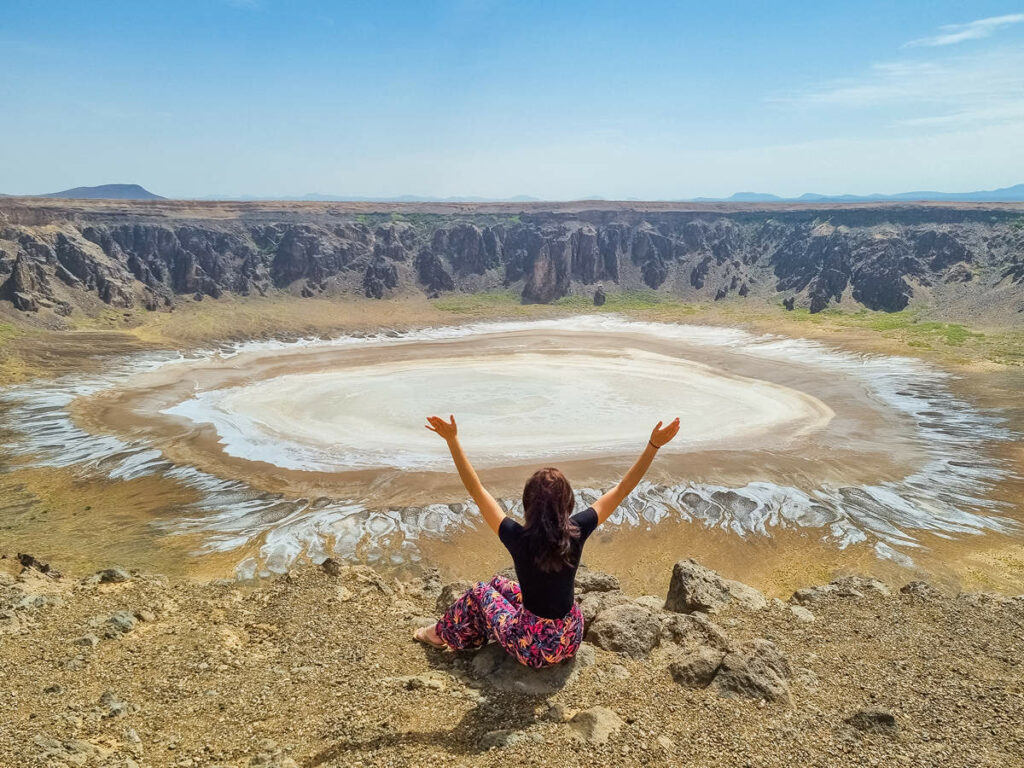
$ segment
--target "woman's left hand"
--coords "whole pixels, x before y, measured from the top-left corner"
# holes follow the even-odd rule
[[[439,417],[435,416],[431,416],[427,417],[428,424],[424,427],[438,434],[447,441],[451,441],[457,437],[457,426],[453,415],[450,415],[450,421],[446,421]]]

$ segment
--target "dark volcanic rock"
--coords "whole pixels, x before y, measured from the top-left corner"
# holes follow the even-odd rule
[[[330,278],[332,293],[359,293],[376,299],[414,289],[433,296],[445,291],[519,290],[523,301],[545,303],[603,282],[592,294],[598,307],[610,282],[624,290],[655,290],[699,302],[756,292],[770,299],[772,286],[788,310],[800,304],[815,313],[838,303],[888,311],[902,309],[915,299],[916,286],[927,286],[935,301],[958,296],[976,303],[1003,281],[1024,281],[1021,234],[1014,228],[1015,211],[997,209],[847,209],[753,212],[596,210],[576,213],[553,211],[508,215],[458,212],[411,217],[408,221],[383,213],[360,215],[323,211],[268,211],[256,205],[233,219],[126,204],[116,213],[77,207],[72,218],[22,202],[12,215],[0,200],[0,297],[23,311],[51,310],[64,315],[86,294],[114,307],[129,308],[138,303],[154,312],[170,304],[174,295],[217,298],[227,292],[248,296],[285,288],[306,296],[322,291]]]
[[[378,256],[367,268],[364,275],[363,284],[365,295],[370,298],[383,298],[384,294],[398,285],[397,267],[392,263],[388,263],[384,258]]]

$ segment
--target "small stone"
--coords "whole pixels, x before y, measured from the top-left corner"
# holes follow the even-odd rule
[[[489,749],[513,746],[517,744],[529,742],[538,742],[542,740],[541,734],[518,731],[511,729],[500,729],[485,733],[481,739],[480,744],[484,749]]]
[[[544,719],[558,723],[564,723],[570,721],[577,711],[572,709],[560,702],[549,704],[549,706],[544,715]]]
[[[438,673],[428,672],[417,675],[409,676],[402,678],[397,678],[404,686],[407,690],[425,690],[443,691],[446,686],[445,680]]]
[[[58,684],[50,685],[43,689],[43,693],[48,694],[53,694],[58,695],[63,693],[64,691],[63,687]]]
[[[667,751],[672,751],[675,747],[675,742],[670,738],[664,735],[660,735],[656,740],[657,744],[663,749]]]
[[[75,645],[86,647],[94,647],[99,644],[100,638],[94,634],[89,633],[78,638],[74,641]]]
[[[618,732],[623,727],[624,723],[614,711],[602,706],[597,706],[577,713],[569,722],[570,727],[578,738],[594,744],[602,744],[607,742],[610,736]]]
[[[900,590],[901,593],[907,595],[923,600],[934,600],[942,597],[942,593],[937,589],[925,581],[913,581],[903,586]]]
[[[99,704],[102,709],[104,718],[116,718],[126,714],[131,710],[131,705],[121,699],[111,691],[108,690],[102,694]]]
[[[96,583],[122,583],[132,579],[132,575],[125,569],[121,567],[114,567],[102,570],[96,573],[90,580]]]
[[[620,664],[611,664],[605,671],[606,676],[610,679],[615,680],[621,680],[628,679],[631,675],[628,669],[624,666]]]
[[[132,612],[122,610],[114,613],[105,621],[105,633],[110,639],[127,633],[133,630],[138,622],[138,621]]]
[[[341,575],[341,563],[336,559],[328,557],[323,561],[321,562],[320,566],[324,573],[328,574],[329,576],[336,577]]]
[[[797,620],[802,623],[811,623],[815,621],[815,617],[813,613],[803,606],[794,605],[790,607],[790,611]]]
[[[858,576],[845,576],[834,579],[829,584],[799,589],[791,597],[790,602],[802,605],[813,605],[824,599],[833,598],[859,599],[871,594],[884,597],[890,594],[888,586],[876,579]]]
[[[893,714],[887,710],[876,708],[860,709],[844,721],[860,731],[893,735],[898,732],[898,725]]]

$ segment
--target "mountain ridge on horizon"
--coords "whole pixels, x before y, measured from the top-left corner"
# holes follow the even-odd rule
[[[727,203],[810,203],[907,202],[921,201],[935,202],[1024,202],[1024,183],[996,189],[967,192],[914,191],[905,193],[856,195],[852,194],[826,195],[815,193],[805,193],[797,197],[782,197],[770,193],[738,192],[728,197],[702,197],[667,199],[663,202]],[[548,200],[527,195],[519,195],[503,198],[493,198],[481,196],[455,196],[441,197],[416,195],[380,196],[350,196],[311,193],[299,196],[266,196],[246,195],[189,197],[176,199],[207,201],[267,202],[272,201],[319,202],[435,203],[459,203],[572,202],[586,200],[614,202],[640,202],[641,198],[607,198],[595,195],[567,201]],[[77,187],[57,192],[23,196],[48,198],[81,199],[165,200],[174,199],[158,195],[137,184],[103,184],[105,185]],[[0,193],[0,197],[14,196]],[[648,202],[658,202],[655,197]]]

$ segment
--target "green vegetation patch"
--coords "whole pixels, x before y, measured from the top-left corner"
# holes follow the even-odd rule
[[[628,291],[620,293],[610,293],[606,295],[606,303],[600,307],[594,306],[592,294],[565,296],[552,303],[556,306],[578,310],[599,311],[622,311],[652,309],[657,308],[670,304],[675,305],[680,303],[652,292],[634,291]]]
[[[15,326],[14,324],[6,322],[0,322],[0,344],[3,344],[12,340],[22,335],[22,331]]]
[[[506,290],[468,294],[452,294],[444,296],[432,302],[435,307],[442,311],[460,314],[472,314],[490,310],[505,309],[522,306],[520,296],[514,291]]]

